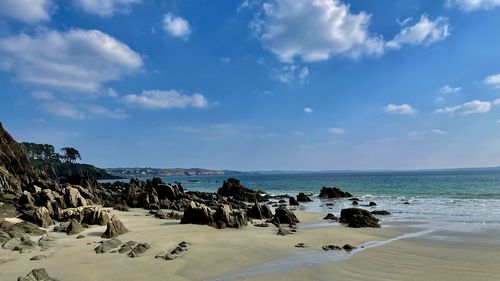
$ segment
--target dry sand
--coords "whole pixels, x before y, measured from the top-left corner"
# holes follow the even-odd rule
[[[150,243],[153,247],[139,258],[130,258],[124,254],[113,253],[95,254],[93,250],[106,227],[92,227],[83,232],[86,237],[82,239],[49,231],[49,235],[56,238],[57,246],[45,252],[36,251],[24,254],[0,249],[0,281],[14,280],[35,268],[44,267],[50,275],[62,281],[143,280],[305,280],[500,280],[500,247],[496,245],[485,246],[469,244],[437,243],[416,238],[398,240],[388,244],[349,254],[343,252],[323,252],[321,246],[331,244],[342,246],[347,243],[356,246],[369,241],[382,241],[419,230],[402,227],[387,227],[380,229],[352,229],[341,226],[325,226],[321,217],[325,215],[321,213],[295,212],[302,222],[295,234],[287,236],[276,236],[276,227],[261,228],[250,225],[242,230],[231,229],[217,230],[207,226],[191,225],[179,225],[178,221],[160,220],[146,215],[147,211],[135,209],[130,212],[112,212],[119,216],[130,232],[119,237],[122,242],[131,240]],[[171,250],[181,241],[188,241],[192,245],[184,256],[172,261],[154,258],[157,254]],[[42,254],[49,256],[46,260],[30,261],[31,257]],[[305,243],[308,247],[304,249],[293,247],[298,243]],[[334,262],[337,256],[340,261]]]

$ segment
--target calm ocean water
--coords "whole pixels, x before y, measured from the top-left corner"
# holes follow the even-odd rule
[[[335,200],[335,206],[326,206],[327,202],[317,197],[322,186],[335,186],[351,193],[362,200],[361,205],[374,201],[379,205],[372,209],[389,210],[393,215],[383,219],[388,222],[400,221],[431,224],[444,230],[476,231],[481,229],[490,228],[500,229],[500,170],[468,170],[466,171],[363,172],[278,174],[238,174],[233,176],[241,180],[242,184],[249,188],[264,190],[272,194],[286,194],[295,195],[300,192],[313,194],[314,202],[301,205],[300,209],[308,211],[331,212],[338,214],[342,208],[351,206],[351,202],[347,200]],[[166,182],[180,181],[186,190],[190,190],[215,192],[230,175],[222,176],[202,176],[168,177],[162,178]],[[408,205],[402,204],[407,201],[411,203]]]

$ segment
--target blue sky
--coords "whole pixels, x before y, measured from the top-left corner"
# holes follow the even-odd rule
[[[17,140],[78,147],[85,161],[103,167],[138,166],[167,167],[199,167],[244,170],[415,169],[426,168],[499,166],[500,143],[500,0],[403,0],[399,1],[323,0],[185,0],[181,1],[157,0],[0,0],[0,119]]]

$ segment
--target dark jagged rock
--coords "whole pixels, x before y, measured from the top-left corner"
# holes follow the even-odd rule
[[[289,205],[292,206],[299,206],[299,202],[293,197],[290,197],[289,200]]]
[[[312,199],[304,193],[299,193],[297,196],[297,201],[300,202],[312,202]]]
[[[350,252],[351,251],[357,248],[349,244],[345,244],[342,248],[346,251]]]
[[[215,223],[214,227],[217,228],[222,229],[227,227],[232,228],[240,228],[248,225],[247,220],[246,213],[241,210],[233,209],[228,205],[219,205],[218,209],[217,209],[213,215],[213,219]]]
[[[322,249],[325,251],[338,250],[342,250],[342,248],[338,246],[334,245],[324,245],[326,246],[322,246]]]
[[[388,211],[384,210],[377,210],[370,212],[375,215],[390,215],[392,214]]]
[[[169,212],[162,210],[150,210],[149,213],[153,215],[157,218],[162,219],[181,220],[183,216],[183,214],[175,211],[171,211]]]
[[[19,276],[18,281],[58,281],[58,279],[50,277],[44,268],[36,268],[38,269],[34,269],[24,277],[20,277]]]
[[[351,198],[350,198],[347,200],[354,201],[361,201],[359,198],[355,197]]]
[[[121,253],[126,253],[131,251],[138,243],[134,241],[129,241],[124,244],[123,244],[118,252]]]
[[[34,257],[30,258],[30,260],[34,261],[47,259],[48,257],[45,255],[35,255],[37,256],[32,256]]]
[[[294,213],[285,207],[278,207],[275,211],[275,216],[274,214],[273,220],[277,221],[280,224],[284,224],[295,225],[300,222],[297,218]]]
[[[67,235],[73,235],[78,234],[84,231],[85,230],[81,225],[79,222],[74,219],[72,219],[69,224],[66,230]]]
[[[98,254],[106,253],[107,252],[118,247],[123,244],[119,239],[113,238],[113,239],[102,241],[100,245],[93,250]]]
[[[128,254],[129,257],[134,258],[138,257],[151,248],[151,245],[147,243],[140,243],[134,247]]]
[[[183,216],[180,223],[183,224],[191,224],[208,225],[212,225],[215,223],[213,217],[213,211],[208,207],[206,205],[194,202],[191,202],[189,206],[184,210]]]
[[[21,217],[26,220],[35,224],[41,227],[47,227],[51,225],[52,225],[52,219],[50,216],[49,211],[47,208],[43,207],[38,207],[33,210],[28,211],[24,211]]]
[[[113,238],[126,233],[128,232],[127,228],[122,223],[117,216],[113,216],[109,222],[107,223],[107,227],[106,231],[102,234],[101,238]]]
[[[378,205],[374,202],[369,202],[368,206],[373,207]]]
[[[380,228],[380,226],[378,222],[379,220],[373,216],[370,212],[362,209],[356,208],[350,208],[346,209],[341,210],[340,222],[348,225],[348,227],[359,228],[365,227]]]
[[[282,236],[290,235],[294,233],[295,231],[296,230],[289,229],[279,228],[277,234],[277,235]]]
[[[254,224],[255,227],[269,227],[269,224],[265,223],[262,223],[258,224]]]
[[[293,247],[300,248],[306,248],[307,246],[306,247],[305,243],[298,243]]]
[[[234,178],[230,178],[223,182],[223,186],[218,189],[217,194],[221,196],[232,197],[238,200],[249,202],[259,201],[260,203],[264,199],[260,196],[259,192],[245,187],[241,184],[239,180]]]
[[[271,219],[273,215],[272,212],[271,208],[266,204],[260,204],[256,202],[248,212],[247,211],[247,216],[254,219]]]
[[[167,260],[174,260],[185,254],[188,250],[190,246],[190,243],[183,241],[177,245],[173,250],[165,254],[155,256],[157,257],[155,258],[159,258]]]
[[[319,197],[324,198],[341,198],[352,197],[352,196],[349,192],[345,192],[335,187],[322,187]]]
[[[359,205],[358,201],[352,201],[352,205],[355,206]]]
[[[326,220],[330,220],[337,221],[338,219],[334,214],[330,213],[329,213],[322,219]]]

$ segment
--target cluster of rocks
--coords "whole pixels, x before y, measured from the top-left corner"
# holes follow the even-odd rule
[[[44,268],[36,268],[38,269],[34,269],[25,276],[24,277],[20,277],[19,276],[18,281],[58,281],[58,279],[49,276],[49,275]]]
[[[328,198],[326,199],[333,198],[344,198],[353,197],[351,193],[343,191],[336,187],[322,187],[319,197],[322,198]]]
[[[339,220],[341,223],[345,223],[348,227],[357,228],[367,227],[376,228],[380,228],[379,221],[373,214],[366,210],[358,208],[349,208],[341,210],[341,214]]]
[[[348,252],[352,251],[353,250],[357,248],[348,244],[343,245],[345,246],[339,247],[341,246],[332,245],[328,245],[322,246],[322,249],[325,251],[329,251],[344,250]]]
[[[106,240],[100,242],[100,245],[95,248],[94,251],[97,254],[111,253],[115,253],[126,254],[128,257],[133,258],[139,257],[152,247],[149,243],[142,242],[140,243],[133,241],[129,241],[124,243],[120,240],[116,238],[112,239]]]
[[[186,253],[191,245],[188,242],[182,241],[172,250],[164,254],[157,255],[156,258],[168,260],[174,260],[180,257]]]
[[[54,245],[54,242],[52,238],[45,236],[46,231],[31,223],[27,222],[22,222],[14,224],[4,220],[0,222],[0,245],[6,250],[18,251],[21,253],[27,253],[36,250],[46,250]],[[37,241],[32,241],[33,236],[43,236]]]

